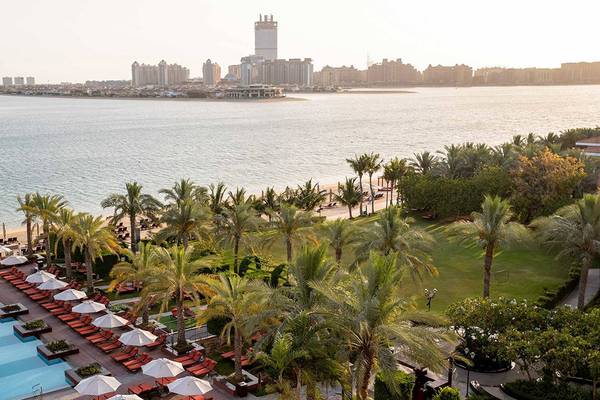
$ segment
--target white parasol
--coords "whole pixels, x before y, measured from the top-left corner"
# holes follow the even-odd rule
[[[88,395],[97,396],[115,391],[121,384],[116,378],[108,376],[100,375],[95,375],[88,378],[84,379],[78,384],[74,387],[76,391],[81,394]]]
[[[157,336],[147,331],[137,328],[136,328],[128,332],[124,333],[120,336],[119,341],[125,345],[138,346],[144,346],[148,344],[152,343],[157,340]]]
[[[13,255],[8,257],[1,261],[0,260],[0,264],[4,265],[5,266],[9,266],[20,265],[25,263],[29,260],[26,257],[22,256]]]
[[[34,283],[36,284],[43,283],[53,278],[55,278],[55,275],[42,270],[39,271],[34,273],[27,276],[25,280],[29,283]]]
[[[121,327],[129,324],[128,320],[112,313],[108,313],[95,319],[92,323],[95,326],[102,328],[112,328]]]
[[[86,300],[77,305],[72,308],[72,312],[81,313],[94,313],[105,310],[106,306],[103,304],[90,300]]]
[[[160,378],[173,377],[178,375],[184,371],[183,365],[179,362],[173,361],[169,359],[164,358],[160,358],[152,361],[142,366],[142,370],[144,374],[156,378]]]
[[[212,390],[212,387],[209,382],[201,379],[189,376],[186,376],[175,381],[167,385],[170,392],[173,393],[182,395],[187,396],[202,395]]]
[[[87,296],[85,292],[77,290],[71,288],[54,295],[54,299],[56,300],[65,301],[70,301],[83,299],[87,298]]]
[[[63,281],[62,281],[55,278],[52,278],[44,282],[38,286],[38,289],[43,290],[56,290],[61,289],[69,285],[67,283]]]

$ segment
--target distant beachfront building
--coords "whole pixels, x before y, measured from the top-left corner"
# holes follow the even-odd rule
[[[30,86],[34,86],[35,84],[35,78],[33,77],[26,77],[26,85]]]
[[[12,86],[13,84],[13,78],[11,77],[4,77],[3,76],[2,81],[3,86]]]
[[[561,64],[561,78],[566,83],[600,83],[600,62],[579,62],[577,63],[565,63]]]
[[[264,60],[272,61],[277,59],[277,22],[273,20],[273,15],[267,15],[263,16],[262,13],[259,17],[259,21],[255,22],[255,54],[264,58]]]
[[[225,97],[233,99],[259,99],[280,98],[284,97],[283,88],[268,85],[252,84],[252,85],[232,87],[225,90]]]
[[[229,65],[228,68],[228,75],[232,75],[234,77],[238,80],[240,80],[241,77],[240,64],[235,64],[237,65]]]
[[[259,72],[258,67],[264,60],[263,56],[255,55],[249,55],[241,58],[240,69],[240,83],[243,85],[248,85],[252,84],[259,83]]]
[[[25,83],[25,81],[23,77],[14,77],[14,85],[17,86],[23,86]]]
[[[176,64],[167,64],[166,60],[161,60],[158,65],[139,64],[136,60],[132,65],[131,69],[132,73],[132,86],[137,87],[152,85],[166,86],[179,84],[183,83],[189,79],[189,69]]]
[[[206,59],[208,60],[203,64],[203,80],[205,85],[212,86],[216,85],[221,79],[221,66],[217,63],[213,63],[210,59]]]
[[[270,61],[266,60],[257,65],[258,71],[258,83],[273,85],[296,85],[300,87],[308,87],[313,85],[313,64],[310,58],[301,59],[297,58],[288,60],[280,59]]]
[[[340,67],[335,67],[327,66],[323,67],[321,71],[313,73],[313,83],[320,86],[349,86],[365,84],[367,75],[365,71],[361,71],[352,66],[348,67],[344,66]]]
[[[442,65],[435,66],[429,65],[427,69],[423,73],[423,80],[425,84],[444,85],[470,85],[473,81],[473,72],[472,67],[462,64],[463,65],[447,66],[440,66]]]
[[[367,72],[367,81],[369,85],[413,85],[419,83],[421,80],[421,74],[415,67],[410,64],[404,64],[401,59],[393,60],[383,59],[381,63],[374,63],[369,66]]]

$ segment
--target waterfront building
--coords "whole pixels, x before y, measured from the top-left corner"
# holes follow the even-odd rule
[[[249,55],[241,58],[240,69],[240,81],[242,85],[248,85],[257,83],[261,83],[259,80],[259,66],[264,60],[263,56],[255,55]]]
[[[262,56],[264,60],[273,61],[277,59],[277,22],[273,20],[273,15],[261,15],[259,17],[259,21],[255,22],[255,55]]]
[[[321,71],[313,73],[313,83],[320,86],[351,86],[364,84],[366,81],[366,73],[357,69],[352,65],[349,67],[344,66],[340,67],[335,67],[327,66],[323,67]]]
[[[3,86],[12,86],[13,84],[13,78],[11,77],[4,77],[3,76],[2,81]]]
[[[26,85],[30,86],[34,86],[35,84],[35,78],[30,76],[31,77],[26,77]]]
[[[151,85],[167,86],[171,85],[175,85],[183,83],[189,79],[189,69],[176,64],[167,64],[166,60],[161,60],[158,65],[139,64],[136,60],[132,65],[131,69],[132,73],[132,78],[131,83],[133,87],[139,87]]]
[[[427,84],[440,85],[470,85],[473,81],[473,72],[472,67],[462,64],[461,65],[449,66],[440,66],[442,65],[435,66],[429,65],[427,69],[423,73],[423,82]]]
[[[274,60],[266,60],[256,65],[258,70],[257,83],[272,85],[296,85],[300,87],[308,87],[313,85],[313,66],[311,58],[300,59],[298,58],[286,60],[282,59]]]
[[[229,88],[225,90],[225,97],[233,99],[259,99],[280,98],[284,97],[283,89],[282,88],[269,85],[255,84],[244,86],[238,86]]]
[[[25,83],[25,81],[23,77],[14,77],[14,85],[17,86],[23,86]]]
[[[238,80],[240,80],[241,77],[240,64],[235,64],[237,65],[229,65],[228,68],[228,75],[232,75],[233,76]]]
[[[203,80],[205,85],[212,86],[216,85],[221,79],[221,66],[217,63],[213,63],[210,59],[206,59],[208,60],[203,64]]]
[[[421,80],[421,74],[415,67],[410,64],[404,64],[401,59],[393,60],[383,59],[381,63],[372,64],[368,67],[367,74],[367,81],[369,85],[413,85],[419,83]]]
[[[565,63],[561,64],[561,79],[566,83],[600,83],[600,62],[579,62],[577,63]]]

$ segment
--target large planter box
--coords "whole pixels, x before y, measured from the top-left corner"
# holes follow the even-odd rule
[[[79,353],[79,348],[75,347],[74,345],[70,345],[70,348],[63,351],[57,352],[55,353],[51,351],[45,345],[41,345],[37,347],[38,353],[45,357],[48,360],[53,360],[58,358],[62,358],[70,355]]]
[[[25,329],[24,324],[13,325],[13,330],[20,336],[24,338],[31,337],[33,336],[38,337],[42,334],[51,332],[52,330],[51,326],[46,325],[42,327],[37,329],[29,330]]]
[[[76,369],[69,369],[65,371],[65,375],[66,379],[70,382],[72,386],[76,386],[80,381],[89,377],[84,378],[77,374]],[[102,371],[94,375],[102,375],[109,376],[112,374],[108,370],[102,367]]]
[[[180,352],[176,349],[172,348],[170,343],[168,343],[162,348],[167,352],[175,356],[181,356],[186,354],[194,350],[201,351],[202,353],[205,349],[204,347],[196,343],[189,343],[193,346],[188,351],[184,352]]]
[[[222,376],[214,379],[213,384],[233,396],[240,397],[246,397],[248,393],[256,391],[258,384],[258,378],[247,371],[242,369],[242,371],[244,378],[244,382],[240,384],[233,384],[227,380],[227,378]]]
[[[5,305],[1,307],[0,308],[0,319],[9,318],[14,318],[21,315],[28,314],[29,310],[25,306],[20,303],[17,303],[13,304]],[[5,311],[4,308],[7,307],[11,307],[9,306],[14,306],[18,307],[18,309],[10,311]]]

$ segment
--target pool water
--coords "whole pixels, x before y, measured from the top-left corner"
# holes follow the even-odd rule
[[[13,326],[19,322],[12,319],[0,321],[0,399],[5,400],[17,400],[30,397],[35,394],[39,394],[41,390],[45,393],[68,387],[64,371],[71,368],[68,364],[60,359],[50,362],[37,353],[37,346],[43,343],[35,338],[21,339],[13,330]]]

